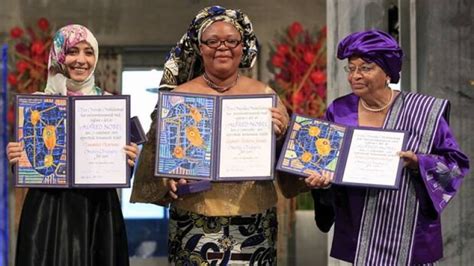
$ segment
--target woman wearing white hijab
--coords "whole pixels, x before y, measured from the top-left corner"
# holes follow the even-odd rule
[[[88,189],[54,189],[31,188],[28,192],[24,203],[19,227],[16,258],[15,265],[42,266],[63,266],[67,265],[88,266],[96,265],[105,266],[114,266],[129,265],[126,231],[120,204],[116,190],[112,188]],[[98,43],[94,36],[86,27],[79,25],[69,25],[62,28],[55,34],[49,57],[47,86],[45,90],[45,94],[74,95],[105,95],[104,91],[94,84],[94,72],[98,57]],[[11,142],[7,147],[7,154],[11,164],[17,163],[23,150],[23,144]],[[129,158],[128,163],[133,166],[138,150],[136,145],[132,143],[124,148]]]

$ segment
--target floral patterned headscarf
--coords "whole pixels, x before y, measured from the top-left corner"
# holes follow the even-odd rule
[[[218,6],[211,6],[200,11],[191,23],[187,31],[180,40],[175,47],[171,49],[169,56],[165,64],[163,77],[160,83],[160,89],[172,89],[179,85],[188,81],[200,75],[204,72],[202,59],[199,48],[201,33],[214,22],[219,21],[224,21],[230,23],[235,26],[242,36],[243,54],[239,67],[242,68],[249,68],[253,66],[258,52],[258,42],[253,30],[253,27],[247,15],[238,10],[228,9]]]
[[[70,93],[89,95],[95,86],[94,73],[97,64],[99,51],[97,41],[93,34],[84,26],[76,24],[72,24],[61,28],[56,33],[54,37],[49,56],[48,69],[48,78],[45,93],[50,94],[54,94],[67,95],[69,91]],[[80,83],[67,77],[67,68],[65,64],[66,53],[70,48],[83,41],[87,42],[92,47],[96,59],[93,68],[93,70],[88,78]]]

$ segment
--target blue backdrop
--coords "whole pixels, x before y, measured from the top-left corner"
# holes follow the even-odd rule
[[[9,229],[8,222],[8,182],[7,163],[5,151],[7,140],[8,142],[7,131],[8,130],[6,117],[8,104],[7,97],[7,46],[3,45],[1,53],[0,78],[1,93],[0,100],[0,266],[4,266],[8,265],[8,243],[9,245],[8,236]]]

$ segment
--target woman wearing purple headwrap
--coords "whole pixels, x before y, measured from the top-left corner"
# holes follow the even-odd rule
[[[153,123],[147,136],[149,140],[144,146],[138,164],[131,198],[131,202],[143,202],[170,205],[169,240],[168,250],[170,262],[177,265],[276,265],[276,252],[275,245],[277,229],[276,212],[275,208],[277,196],[273,181],[213,182],[210,190],[178,197],[176,191],[179,185],[188,182],[184,179],[176,180],[169,178],[162,179],[154,177],[154,169],[156,142],[156,110],[152,115]],[[165,64],[164,74],[160,85],[160,89],[171,89],[175,91],[217,95],[260,94],[275,93],[272,89],[257,80],[239,75],[239,68],[250,68],[254,62],[258,51],[257,41],[250,19],[239,10],[227,9],[214,5],[200,11],[176,46],[171,51],[169,59]],[[285,108],[279,101],[278,107],[271,110],[274,129],[277,137],[281,139],[284,135],[289,118]]]
[[[315,202],[316,223],[321,230],[328,231],[334,222],[335,226],[331,256],[358,265],[398,265],[431,264],[443,257],[440,217],[441,212],[459,188],[463,177],[467,173],[469,166],[468,158],[462,153],[448,125],[449,101],[419,94],[395,91],[390,88],[389,84],[398,82],[402,63],[402,51],[395,40],[385,32],[373,30],[350,34],[339,43],[337,57],[349,60],[346,69],[352,93],[337,99],[328,107],[326,118],[330,121],[350,126],[361,126],[409,131],[407,151],[401,151],[399,155],[405,163],[399,190],[392,190],[333,186],[328,189],[312,189]],[[305,181],[310,188],[327,188],[331,180],[329,176],[311,175]]]

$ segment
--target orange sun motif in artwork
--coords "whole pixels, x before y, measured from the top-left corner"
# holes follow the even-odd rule
[[[30,118],[31,122],[34,125],[32,126],[36,126],[40,119],[41,119],[41,115],[39,111],[37,110],[32,110]]]
[[[316,142],[315,144],[318,152],[321,156],[325,156],[329,155],[329,154],[331,150],[331,146],[329,140],[325,138],[319,138]]]
[[[190,113],[195,122],[198,123],[202,120],[202,116],[198,109],[193,107],[191,108],[190,109]]]
[[[200,147],[202,146],[204,142],[199,131],[197,127],[193,126],[190,126],[186,128],[186,137],[193,146]]]
[[[320,130],[319,127],[311,126],[313,127],[310,127],[308,131],[310,131],[307,133],[311,136],[317,136],[320,134]]]
[[[184,151],[182,147],[181,146],[177,146],[175,148],[174,147],[173,156],[179,159],[183,158],[184,156]]]
[[[44,143],[48,150],[52,150],[56,145],[56,140],[57,140],[56,136],[55,127],[51,125],[49,125],[44,128],[42,136],[43,138]]]
[[[306,151],[306,152],[303,153],[301,157],[301,161],[303,161],[305,163],[310,162],[312,158],[312,154],[311,153]]]
[[[53,165],[54,161],[54,159],[52,155],[50,154],[46,154],[48,155],[45,155],[44,161],[44,165],[47,167],[49,167]]]

